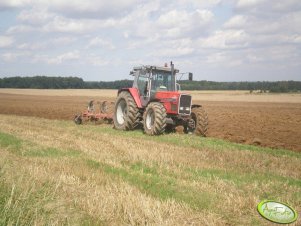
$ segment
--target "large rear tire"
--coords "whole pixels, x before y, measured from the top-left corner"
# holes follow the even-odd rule
[[[195,107],[197,108],[193,108],[191,112],[191,119],[194,121],[195,127],[192,132],[196,134],[197,135],[201,136],[206,137],[208,130],[208,116],[206,112],[203,107]]]
[[[139,110],[135,102],[135,101],[129,92],[123,91],[118,95],[115,106],[115,110],[113,119],[114,121],[114,127],[119,130],[132,130],[136,128],[139,124],[139,114],[140,116]]]
[[[143,116],[143,120],[144,130],[146,134],[151,135],[159,135],[163,133],[164,133],[166,125],[166,110],[164,106],[160,103],[156,102],[153,102],[148,105],[145,111]]]

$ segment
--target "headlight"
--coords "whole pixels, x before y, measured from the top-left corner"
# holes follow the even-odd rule
[[[186,111],[190,111],[190,107],[186,107],[185,109]]]
[[[180,107],[180,110],[184,110],[184,107]]]

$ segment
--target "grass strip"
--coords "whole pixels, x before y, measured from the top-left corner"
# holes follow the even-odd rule
[[[179,185],[176,180],[176,179],[161,175],[153,168],[145,166],[140,163],[136,164],[132,164],[129,169],[115,167],[89,159],[85,163],[90,167],[94,169],[99,169],[103,170],[108,174],[118,177],[143,191],[152,196],[158,198],[162,200],[173,199],[177,201],[186,203],[194,209],[200,210],[209,209],[214,204],[217,199],[217,195],[212,193],[197,190],[191,187],[187,186]]]
[[[240,187],[254,182],[265,183],[269,181],[272,181],[280,183],[283,185],[286,184],[290,186],[295,186],[301,188],[301,180],[288,177],[285,177],[266,172],[262,173],[244,173],[244,174],[237,172],[227,170],[213,169],[192,169],[190,168],[185,171],[191,173],[192,177],[192,179],[201,179],[199,178],[212,179],[217,178],[221,179],[225,181],[230,181]]]
[[[119,131],[107,126],[95,126],[84,125],[80,126],[77,126],[78,129],[84,131],[92,131],[100,134],[104,133],[116,136],[126,137],[131,139],[135,139],[159,142],[171,144],[182,147],[190,147],[198,149],[208,149],[218,151],[229,151],[234,150],[259,152],[257,153],[267,154],[278,157],[293,157],[301,159],[301,153],[294,152],[290,150],[282,149],[275,149],[245,144],[240,144],[215,138],[209,138],[199,137],[194,135],[166,134],[159,136],[148,136],[144,134],[141,130],[127,131]]]
[[[0,131],[0,147],[6,148],[6,149],[12,153],[20,156],[35,157],[49,157],[53,158],[66,157],[75,157],[79,156],[83,152],[76,150],[63,150],[52,147],[41,147],[41,146],[29,141],[23,140],[13,135],[6,133]]]

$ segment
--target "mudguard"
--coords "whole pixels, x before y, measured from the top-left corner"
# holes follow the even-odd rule
[[[125,91],[129,92],[133,98],[138,108],[142,108],[142,104],[141,104],[139,92],[137,88],[123,88],[118,90],[118,96],[120,92]]]

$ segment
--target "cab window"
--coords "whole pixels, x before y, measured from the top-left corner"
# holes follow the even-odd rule
[[[172,76],[170,72],[158,71],[153,71],[152,82],[152,84],[151,91],[155,92],[156,91],[172,91],[174,90],[172,82]]]
[[[137,82],[138,89],[140,94],[140,96],[147,96],[148,86],[148,77],[140,76],[139,75]]]

